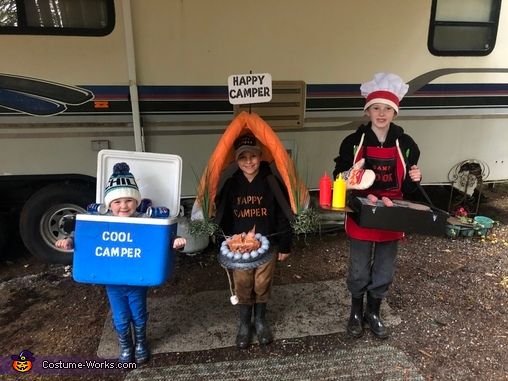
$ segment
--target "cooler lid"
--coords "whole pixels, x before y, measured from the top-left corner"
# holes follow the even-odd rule
[[[104,199],[104,189],[113,171],[113,166],[119,162],[125,162],[130,166],[130,171],[135,178],[141,194],[141,197],[151,199],[153,206],[163,206],[169,208],[171,217],[178,216],[180,208],[180,201],[182,166],[182,161],[181,157],[177,155],[146,152],[140,152],[113,150],[102,150],[98,153],[97,176],[96,203],[101,203]]]

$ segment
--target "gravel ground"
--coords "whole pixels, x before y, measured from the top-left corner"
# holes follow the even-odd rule
[[[403,351],[426,380],[508,380],[508,187],[504,185],[485,190],[479,212],[499,222],[485,240],[478,237],[467,238],[429,237],[409,234],[400,244],[397,273],[387,302],[403,322],[393,328],[391,337],[384,343]],[[0,262],[0,352],[3,366],[11,355],[29,348],[36,356],[51,355],[95,357],[108,307],[103,287],[74,283],[69,268],[59,265],[46,265],[23,253],[22,247],[14,247],[9,255]],[[269,356],[281,357],[301,353],[324,353],[332,350],[381,345],[370,333],[360,339],[352,340],[343,333],[290,340],[279,340],[264,348],[255,345],[243,351],[232,348],[186,353],[169,353],[154,356],[147,367],[245,359]],[[295,250],[288,262],[278,267],[274,282],[281,284],[341,279],[345,276],[348,257],[348,243],[343,230],[295,239]],[[150,290],[150,297],[160,297],[184,293],[189,294],[205,290],[224,289],[228,287],[227,278],[210,251],[194,256],[181,254],[176,257],[174,275],[165,285]],[[121,372],[75,376],[61,376],[54,379],[105,380],[123,380],[125,374]],[[23,379],[53,379],[53,377],[32,375]]]

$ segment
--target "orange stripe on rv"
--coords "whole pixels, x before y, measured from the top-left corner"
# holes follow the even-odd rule
[[[105,109],[109,108],[109,101],[94,101],[94,108],[97,109]]]

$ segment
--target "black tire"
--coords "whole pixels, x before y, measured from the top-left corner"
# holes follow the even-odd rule
[[[0,259],[2,258],[2,254],[4,254],[4,249],[7,245],[9,233],[8,235],[8,227],[5,219],[1,216],[0,217]]]
[[[70,184],[57,183],[46,186],[35,193],[29,198],[23,207],[20,216],[20,235],[25,245],[31,254],[43,261],[50,263],[71,264],[73,257],[73,251],[57,249],[54,245],[57,240],[66,236],[64,231],[62,218],[66,215],[80,213],[84,213],[87,205],[94,202],[95,194],[95,190],[82,186]]]

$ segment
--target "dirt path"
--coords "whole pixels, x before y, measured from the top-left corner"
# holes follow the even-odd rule
[[[280,340],[265,348],[254,346],[244,351],[228,348],[210,351],[156,355],[147,366],[155,366],[238,360],[269,356],[283,356],[308,353],[323,353],[333,350],[387,344],[401,350],[427,380],[508,380],[508,187],[499,187],[485,193],[487,199],[480,205],[480,212],[501,222],[486,239],[409,236],[401,242],[396,277],[387,301],[394,312],[402,319],[402,323],[393,328],[391,338],[382,343],[369,334],[355,341],[342,334],[308,337],[287,341]],[[0,263],[0,369],[10,365],[10,356],[26,348],[36,355],[95,357],[108,306],[102,287],[75,283],[65,266],[40,264],[29,256],[16,261]],[[348,257],[348,245],[343,230],[331,234],[307,237],[307,242],[297,240],[294,254],[287,263],[278,267],[275,280],[277,285],[324,280],[341,279],[345,276]],[[163,286],[151,289],[150,296],[157,297],[228,288],[227,279],[212,253],[204,253],[193,257],[182,255],[176,256],[174,277]],[[100,379],[122,380],[124,373],[112,373],[108,376],[101,374]],[[98,376],[83,376],[68,379],[97,380]],[[33,379],[49,379],[32,375]]]

